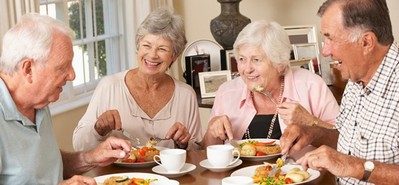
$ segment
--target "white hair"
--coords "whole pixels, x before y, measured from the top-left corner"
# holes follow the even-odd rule
[[[291,45],[288,36],[286,32],[278,23],[274,22],[269,22],[263,20],[259,21],[256,21],[249,24],[239,33],[234,44],[234,53],[237,54],[240,47],[246,45],[250,45],[259,47],[270,60],[277,69],[284,75],[287,68],[289,68],[289,62],[291,50]]]
[[[9,30],[8,30],[4,36],[2,46],[2,55],[0,61],[0,72],[2,72],[11,75],[17,70],[17,67],[21,61],[28,58],[43,65],[49,55],[53,41],[54,32],[59,32],[67,36],[72,40],[74,36],[74,32],[67,25],[60,21],[47,16],[34,13],[30,13],[23,16],[20,22]]]

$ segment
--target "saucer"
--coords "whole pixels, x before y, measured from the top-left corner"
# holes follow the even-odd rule
[[[210,164],[208,160],[209,159],[204,159],[206,160],[202,160],[199,164],[201,164],[199,165],[213,172],[224,172],[232,169],[242,164],[242,160],[240,159],[236,162],[226,167],[215,167]]]
[[[156,166],[152,168],[152,171],[156,173],[161,174],[164,176],[171,178],[179,177],[184,175],[196,169],[196,166],[193,164],[189,163],[185,163],[185,164],[182,168],[180,172],[174,173],[176,172],[169,172],[163,167],[159,165]]]

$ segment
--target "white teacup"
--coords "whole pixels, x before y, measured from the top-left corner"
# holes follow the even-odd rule
[[[233,164],[238,161],[240,156],[240,152],[232,146],[230,145],[225,145],[219,144],[221,145],[212,145],[207,147],[207,158],[210,164],[215,167],[220,167],[220,168],[229,166],[229,165]],[[234,152],[235,153],[237,154],[237,158],[233,160],[234,156]]]
[[[180,183],[178,181],[174,180],[159,180],[157,181],[151,182],[150,185],[180,185]]]
[[[180,172],[181,169],[184,165],[186,161],[186,150],[180,149],[166,149],[160,151],[160,155],[155,155],[153,158],[155,162],[163,167],[167,170],[167,172],[175,173]],[[158,158],[160,159],[161,163],[156,159]]]
[[[224,178],[222,180],[222,185],[253,185],[254,183],[253,184],[253,179],[251,177],[243,176],[232,176]]]

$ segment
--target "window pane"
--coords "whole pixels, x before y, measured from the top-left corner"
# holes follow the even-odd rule
[[[98,77],[102,77],[107,75],[106,61],[106,50],[105,41],[101,41],[97,42],[97,52],[98,50],[97,56],[98,56],[96,61],[99,61],[94,65],[96,65],[98,70],[97,69],[98,73],[96,80]]]
[[[73,82],[73,86],[84,84],[84,83],[89,81],[89,62],[87,51],[87,46],[85,45],[83,46],[74,46],[73,48],[74,52],[73,67],[75,71],[76,77],[74,81]]]
[[[86,36],[86,23],[85,18],[86,20],[84,5],[85,5],[84,1],[71,1],[69,2],[68,3],[68,8],[69,24],[72,30],[73,29],[75,32],[75,38],[78,39],[85,38]]]
[[[103,35],[105,33],[104,30],[104,22],[103,5],[103,1],[101,0],[95,0],[94,2],[93,15],[95,15],[93,19],[95,20],[95,24],[92,25],[96,25],[95,28],[92,29],[95,30],[96,34],[93,35]]]

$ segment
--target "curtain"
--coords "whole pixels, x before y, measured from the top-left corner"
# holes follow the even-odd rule
[[[9,29],[18,22],[21,17],[25,14],[29,12],[38,12],[39,10],[39,0],[1,0],[0,3],[0,43],[2,43],[2,40],[3,36],[7,31]],[[0,44],[0,52],[1,50],[2,44]]]

